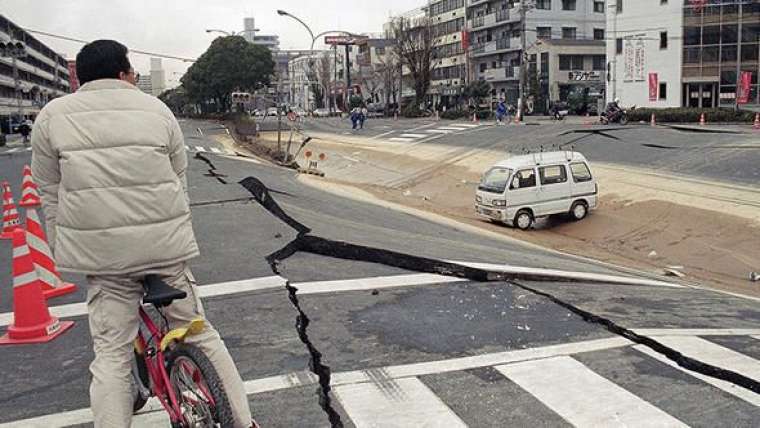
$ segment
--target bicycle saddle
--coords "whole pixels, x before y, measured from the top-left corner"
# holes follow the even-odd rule
[[[157,307],[162,307],[170,305],[175,300],[186,298],[187,293],[183,291],[174,288],[165,283],[158,275],[153,274],[149,275],[146,275],[143,280],[143,286],[145,290],[145,294],[143,297],[143,303],[147,304],[151,304]]]

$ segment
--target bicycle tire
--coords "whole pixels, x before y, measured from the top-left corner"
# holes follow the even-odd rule
[[[134,357],[136,361],[139,375],[142,382],[146,387],[150,388],[150,384],[148,372],[146,364],[144,358],[135,351],[134,352]],[[147,402],[147,398],[144,398],[140,395],[135,386],[133,386],[133,412],[135,413],[142,409]]]
[[[200,371],[208,389],[215,403],[213,411],[214,421],[222,427],[234,426],[234,419],[230,404],[227,396],[217,372],[206,355],[198,348],[192,345],[185,343],[179,343],[168,353],[167,360],[167,370],[171,382],[173,370],[176,362],[180,357],[186,358],[196,365]],[[178,389],[177,385],[172,384],[176,392]]]

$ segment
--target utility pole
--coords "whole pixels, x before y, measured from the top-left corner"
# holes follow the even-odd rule
[[[608,102],[617,99],[617,39],[618,41],[617,32],[617,1],[607,7],[611,10],[614,15],[613,20],[613,29],[612,33],[613,35],[614,45],[612,59],[612,74],[611,78],[612,82],[612,98],[607,100]]]
[[[738,42],[737,47],[736,77],[737,81],[735,93],[735,111],[739,111],[739,88],[741,84],[741,53],[742,49],[743,9],[741,3],[738,7],[738,11],[739,15],[738,19],[737,42]],[[720,101],[718,98],[716,105],[720,106]]]
[[[525,109],[525,95],[527,71],[527,63],[526,59],[527,55],[526,48],[527,43],[526,26],[527,28],[526,21],[527,9],[526,0],[521,0],[520,5],[520,28],[521,38],[520,65],[519,88],[518,115],[519,120],[523,122],[523,113]]]
[[[351,88],[350,65],[350,45],[346,44],[345,47],[345,57],[346,65],[345,63],[346,77],[346,102],[345,104],[347,110],[350,104]]]

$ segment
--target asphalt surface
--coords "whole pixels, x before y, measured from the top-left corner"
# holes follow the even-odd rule
[[[306,334],[333,374],[332,404],[345,426],[367,426],[369,421],[391,426],[451,425],[490,426],[520,426],[613,425],[635,418],[642,425],[666,422],[697,426],[758,426],[760,422],[760,394],[733,384],[715,385],[691,372],[677,369],[635,347],[609,325],[634,329],[704,363],[712,363],[760,382],[760,307],[757,302],[694,289],[595,283],[528,281],[519,284],[417,276],[419,272],[386,265],[404,261],[404,256],[358,261],[299,252],[281,262],[281,274],[301,290],[296,295],[310,322]],[[212,147],[224,150],[209,137],[225,131],[212,123],[182,121],[191,157],[199,150],[212,164],[196,158],[190,160],[189,180],[195,230],[203,255],[191,263],[199,284],[209,291],[222,282],[274,276],[265,258],[298,237],[295,231],[262,207],[238,181],[252,176],[264,183],[284,211],[321,238],[433,259],[502,264],[615,274],[623,271],[512,243],[488,239],[385,208],[348,200],[301,185],[292,171],[210,152]],[[296,311],[284,286],[277,286],[238,293],[227,292],[204,299],[207,315],[222,335],[245,381],[252,381],[250,403],[261,426],[330,426],[320,405],[314,376],[309,374],[311,356],[296,330]],[[0,375],[0,423],[18,421],[16,426],[57,426],[74,424],[68,412],[88,407],[89,362],[93,359],[86,315],[77,315],[75,327],[48,345],[0,347],[4,369]],[[0,240],[0,312],[12,311],[11,243]],[[0,157],[0,178],[11,180],[17,200],[23,163],[29,163],[29,152],[21,151]],[[83,301],[83,278],[65,276],[81,286],[78,293],[53,300],[51,305]],[[384,288],[383,281],[413,274],[398,287]],[[263,388],[266,378],[284,376],[282,386]],[[35,424],[25,418],[48,416]],[[136,426],[155,426],[137,419]],[[364,380],[353,380],[357,370]]]
[[[589,119],[589,124],[578,123],[577,117],[573,122],[557,122],[529,118],[525,125],[496,126],[491,122],[480,122],[480,127],[463,131],[425,135],[428,130],[443,129],[452,125],[468,124],[468,121],[436,121],[428,119],[403,120],[369,119],[362,130],[352,130],[348,119],[327,118],[306,121],[305,130],[333,133],[337,135],[357,135],[412,144],[420,142],[472,149],[502,150],[506,153],[517,154],[563,149],[581,151],[590,161],[620,164],[673,174],[711,179],[737,184],[756,185],[760,180],[760,170],[756,167],[760,161],[760,133],[749,126],[680,127],[676,129],[666,126],[630,125],[625,127],[600,125]],[[409,133],[425,136],[421,138],[405,138]]]

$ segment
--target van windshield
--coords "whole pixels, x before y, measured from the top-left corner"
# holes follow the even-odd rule
[[[512,173],[512,169],[500,167],[495,167],[490,170],[484,175],[478,188],[478,190],[495,193],[504,193],[509,179]]]

